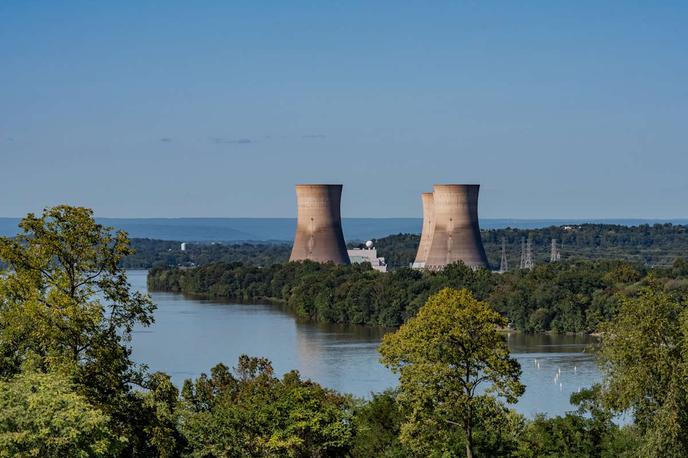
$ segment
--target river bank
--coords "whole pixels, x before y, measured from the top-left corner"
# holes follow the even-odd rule
[[[239,304],[231,301],[196,299],[176,293],[151,291],[152,298],[158,306],[153,327],[134,330],[132,343],[134,360],[149,365],[151,371],[161,370],[170,374],[175,384],[180,387],[185,378],[198,377],[220,361],[232,367],[242,353],[271,359],[278,375],[296,368],[302,375],[330,388],[359,397],[369,398],[371,394],[395,387],[398,382],[396,375],[380,364],[377,346],[388,328],[342,324],[320,323],[298,317],[292,312],[279,306],[260,304]],[[602,377],[588,348],[596,342],[587,336],[539,335],[512,332],[505,335],[513,355],[522,366],[521,380],[526,386],[526,392],[514,407],[531,419],[535,414],[560,415],[574,408],[569,403],[570,394],[600,381]],[[147,292],[145,271],[129,271],[131,286],[142,292]]]

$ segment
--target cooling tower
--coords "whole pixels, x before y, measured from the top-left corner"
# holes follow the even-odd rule
[[[296,186],[297,202],[297,226],[290,261],[310,260],[318,262],[333,262],[337,264],[350,264],[343,235],[341,224],[340,208],[342,185],[303,184]]]
[[[481,239],[478,218],[478,205],[479,185],[467,185],[450,184],[446,185],[434,185],[433,190],[433,196],[435,227],[430,248],[425,264],[426,269],[439,270],[452,262],[462,261],[471,268],[487,268],[488,264],[484,248]]]
[[[413,265],[416,268],[424,268],[426,261],[431,245],[435,228],[434,207],[433,193],[430,192],[422,193],[423,219],[423,226],[419,245],[415,261]]]

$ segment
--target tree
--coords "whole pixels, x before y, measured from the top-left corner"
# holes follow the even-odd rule
[[[148,391],[139,395],[142,399],[144,411],[149,417],[143,421],[145,431],[150,447],[150,451],[160,458],[168,458],[178,456],[183,446],[183,440],[177,428],[179,391],[171,381],[169,375],[159,372],[151,375],[147,383]]]
[[[464,435],[466,456],[473,457],[473,431],[481,425],[480,408],[492,402],[491,392],[514,404],[525,388],[519,381],[521,370],[517,361],[511,358],[504,338],[497,328],[507,326],[507,320],[484,303],[475,299],[469,291],[445,288],[431,297],[418,313],[397,331],[386,335],[379,348],[383,363],[400,375],[400,393],[397,399],[409,414],[401,428],[401,441],[419,453],[430,454],[434,443],[446,443],[458,428]]]
[[[122,258],[132,253],[127,235],[96,223],[90,209],[63,205],[46,209],[40,217],[30,213],[20,223],[21,233],[15,238],[0,238],[0,260],[8,266],[0,276],[0,377],[10,377],[19,373],[28,360],[41,372],[61,372],[69,375],[77,391],[85,395],[87,400],[108,415],[119,430],[131,436],[130,446],[135,447],[133,436],[143,429],[131,424],[133,412],[141,411],[141,404],[131,392],[131,384],[143,382],[143,371],[131,361],[129,343],[131,332],[136,325],[147,326],[153,322],[154,305],[148,296],[130,290],[125,271],[119,265]]]
[[[570,396],[571,403],[578,406],[577,411],[550,418],[540,415],[528,423],[519,436],[520,447],[512,456],[520,458],[551,457],[574,458],[620,458],[637,456],[640,443],[636,428],[632,425],[627,425],[621,428],[612,422],[613,414],[602,405],[600,393],[601,385],[596,385],[590,389],[585,389]]]
[[[93,406],[81,395],[75,392],[72,385],[62,374],[56,373],[45,374],[28,371],[14,377],[8,381],[0,381],[0,457],[89,457],[112,456],[122,445],[123,438],[117,437],[109,427],[109,417]]]
[[[688,308],[685,302],[675,299],[650,278],[649,285],[642,288],[635,297],[621,297],[619,310],[615,318],[604,327],[601,354],[601,362],[606,378],[603,384],[603,394],[606,406],[616,411],[630,411],[634,416],[636,425],[644,439],[640,455],[650,457],[655,456],[670,457],[688,456],[688,388],[685,382],[688,371]]]
[[[274,377],[271,363],[263,358],[253,358],[243,355],[233,373],[225,366],[220,364],[213,368],[209,377],[204,374],[194,382],[186,381],[182,393],[180,420],[181,429],[188,443],[188,454],[195,457],[253,457],[274,456],[307,457],[345,456],[348,450],[352,434],[350,417],[351,403],[348,398],[309,381],[302,381],[296,371],[286,373],[281,380]]]
[[[409,450],[400,444],[398,437],[401,423],[404,417],[396,400],[396,391],[389,390],[375,395],[368,402],[362,402],[358,405],[354,414],[353,422],[355,429],[355,434],[351,451],[351,456],[364,458],[373,457],[383,457],[387,458],[400,457],[405,457],[409,455]]]

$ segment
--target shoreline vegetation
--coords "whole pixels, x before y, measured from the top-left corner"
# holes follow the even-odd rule
[[[630,295],[648,284],[656,284],[677,297],[688,296],[688,261],[678,257],[670,267],[649,267],[626,261],[593,260],[537,264],[533,270],[517,270],[500,274],[484,270],[472,270],[461,263],[451,265],[439,272],[428,272],[402,268],[385,274],[374,271],[368,264],[341,266],[308,262],[276,264],[262,268],[235,263],[215,263],[193,268],[175,268],[154,267],[148,271],[148,286],[151,291],[175,292],[211,299],[246,301],[265,300],[286,307],[300,317],[319,322],[376,326],[395,329],[414,316],[431,295],[444,288],[467,288],[477,299],[485,301],[507,318],[511,329],[527,333],[590,334],[599,332],[601,324],[612,318],[618,309],[619,297]]]
[[[153,290],[180,292],[198,298],[267,303],[285,307],[301,318],[319,322],[351,324],[396,328],[416,313],[419,307],[428,296],[442,287],[466,287],[509,319],[512,329],[528,333],[595,334],[599,325],[614,313],[616,295],[626,289],[633,289],[646,284],[648,275],[662,280],[669,289],[685,289],[686,275],[685,261],[680,257],[688,253],[688,226],[667,224],[628,226],[604,224],[585,224],[524,230],[510,228],[482,231],[482,239],[493,267],[500,257],[501,241],[505,239],[512,270],[501,275],[486,271],[470,272],[460,266],[452,266],[437,274],[412,271],[406,267],[415,257],[420,236],[412,234],[398,234],[374,240],[379,255],[385,257],[391,272],[384,277],[362,266],[288,268],[290,247],[288,243],[190,244],[182,252],[179,242],[135,239],[131,242],[138,252],[123,259],[123,267],[149,268],[148,286]],[[514,269],[522,238],[531,238],[536,266],[532,272]],[[551,239],[556,239],[563,262],[549,264]]]
[[[389,327],[378,325],[350,323],[343,323],[323,322],[314,321],[310,318],[297,315],[288,305],[284,300],[272,298],[257,298],[250,300],[245,300],[238,298],[229,297],[227,298],[211,297],[207,294],[176,292],[172,294],[180,294],[186,298],[190,299],[203,300],[214,302],[218,304],[265,305],[277,307],[291,314],[298,320],[303,320],[310,323],[317,323],[330,325],[362,327],[371,329],[375,329],[385,333],[395,331],[397,327]],[[550,330],[537,332],[538,335],[584,336],[602,338],[602,333],[597,331],[591,332],[558,332]],[[524,331],[506,326],[497,328],[498,332],[504,334],[533,334]],[[149,292],[172,292],[170,291],[155,289],[149,289]]]

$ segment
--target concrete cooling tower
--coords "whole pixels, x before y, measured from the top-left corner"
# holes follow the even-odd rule
[[[350,261],[344,239],[341,223],[340,208],[342,185],[318,184],[303,184],[296,186],[297,202],[297,226],[290,261],[310,260],[323,263],[330,262],[337,264],[349,264]]]
[[[433,186],[433,196],[435,227],[429,252],[425,261],[425,268],[432,270],[440,270],[447,265],[458,261],[462,261],[471,268],[488,268],[487,258],[481,239],[478,218],[478,205],[479,185],[446,184]]]
[[[415,268],[423,268],[425,265],[431,245],[435,228],[434,207],[433,193],[430,192],[422,193],[423,223],[421,237],[415,261],[412,266]]]

